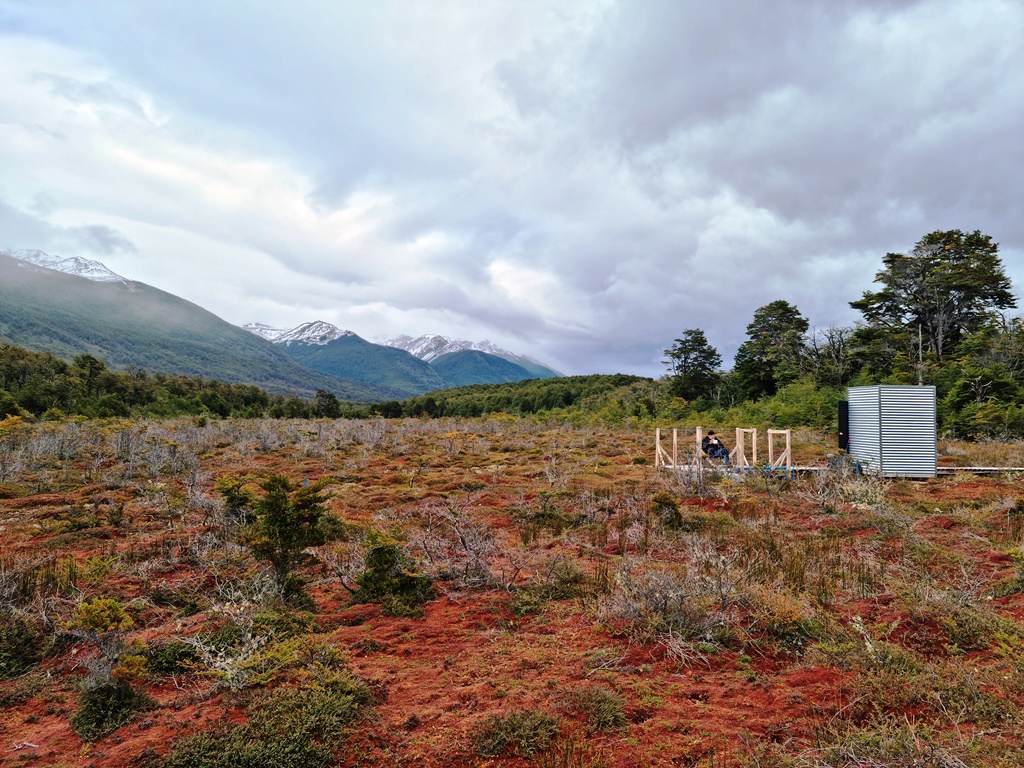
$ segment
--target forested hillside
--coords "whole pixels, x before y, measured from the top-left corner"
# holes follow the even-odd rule
[[[390,394],[366,385],[340,379],[304,367],[278,347],[227,322],[195,304],[142,283],[98,282],[42,268],[29,268],[21,261],[0,253],[0,342],[52,354],[67,360],[82,354],[92,355],[113,369],[141,368],[175,375],[207,377],[234,383],[251,384],[275,393],[311,395],[320,388],[346,400],[372,401]]]
[[[0,346],[0,416],[43,417],[56,420],[67,416],[106,417],[165,417],[185,415],[224,417],[288,417],[297,418],[332,417],[362,413],[345,409],[334,394],[319,390],[311,400],[294,395],[271,394],[255,386],[149,372],[136,367],[124,372],[111,371],[103,361],[91,355],[79,355],[70,363],[47,353],[40,353],[5,344]]]

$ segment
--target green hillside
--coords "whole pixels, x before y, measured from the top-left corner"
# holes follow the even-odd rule
[[[337,338],[325,344],[313,344],[294,342],[277,346],[305,366],[328,375],[372,386],[377,391],[386,392],[387,397],[404,398],[451,386],[432,366],[401,349],[371,343],[354,334]]]
[[[526,370],[531,378],[545,379],[562,377],[562,374],[552,369],[528,359],[524,356],[503,357],[502,358]]]
[[[96,356],[115,369],[136,368],[176,375],[197,376],[259,386],[273,392],[314,393],[319,388],[346,400],[369,401],[392,395],[307,369],[277,346],[227,322],[196,305],[141,283],[104,283],[30,266],[0,253],[0,341],[68,359],[83,353]]]
[[[475,350],[463,350],[443,355],[431,361],[431,366],[453,387],[458,387],[476,384],[494,384],[519,381],[526,379],[534,378],[530,371],[501,357]]]

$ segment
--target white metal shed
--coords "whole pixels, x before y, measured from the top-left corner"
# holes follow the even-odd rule
[[[885,476],[903,476],[932,477],[937,474],[936,393],[934,386],[906,385],[876,385],[848,388],[849,440],[849,454],[863,463],[866,469],[879,472]]]

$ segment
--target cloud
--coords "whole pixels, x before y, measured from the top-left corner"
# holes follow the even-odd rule
[[[1023,8],[1002,0],[718,2],[469,3],[445,5],[212,2],[201,9],[157,1],[86,11],[74,3],[0,5],[0,226],[13,247],[81,249],[104,258],[113,270],[176,293],[238,323],[258,320],[282,327],[323,318],[368,337],[435,332],[492,340],[570,372],[619,371],[659,374],[661,353],[684,328],[702,327],[728,363],[755,309],[776,299],[792,301],[817,327],[854,321],[848,302],[868,289],[886,251],[904,250],[933,229],[980,229],[994,236],[1016,283],[1023,280],[1019,117],[1024,111]]]

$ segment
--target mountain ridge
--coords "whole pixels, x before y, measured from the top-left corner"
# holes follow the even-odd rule
[[[311,395],[321,388],[344,400],[366,402],[380,399],[385,393],[355,382],[347,382],[303,366],[281,348],[227,322],[199,306],[154,287],[135,281],[85,278],[14,257],[9,250],[0,252],[0,341],[67,359],[89,353],[116,369],[138,368],[174,375],[198,376],[233,383],[253,384],[269,391]]]

